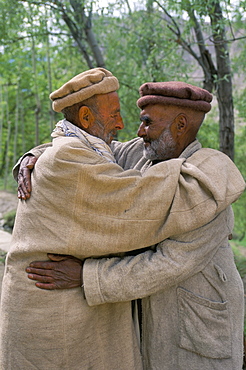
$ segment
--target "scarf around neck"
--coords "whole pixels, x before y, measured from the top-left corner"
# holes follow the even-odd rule
[[[115,163],[116,163],[113,153],[108,145],[101,139],[95,136],[91,135],[85,131],[81,129],[65,119],[63,119],[57,123],[51,135],[54,138],[61,136],[77,137],[78,138],[83,142],[89,146],[99,155],[105,158],[108,162]]]

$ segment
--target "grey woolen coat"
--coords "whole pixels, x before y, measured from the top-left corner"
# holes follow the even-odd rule
[[[89,259],[85,261],[83,273],[86,299],[91,306],[107,303],[126,301],[142,298],[141,303],[141,323],[142,327],[141,348],[143,359],[144,369],[149,370],[238,370],[242,369],[243,344],[244,296],[242,281],[235,266],[233,254],[227,238],[232,233],[233,225],[233,213],[230,206],[225,211],[221,212],[214,220],[199,228],[190,232],[174,235],[148,250],[135,256],[118,257],[105,259]],[[127,168],[135,164],[138,169],[148,167],[149,163],[141,157],[142,143],[137,139],[127,144],[114,143],[114,150],[118,163]],[[196,140],[180,155],[188,158],[192,156],[200,156],[200,145]],[[214,176],[210,180],[216,182],[217,170],[214,167]],[[217,166],[223,166],[223,161],[219,161]]]

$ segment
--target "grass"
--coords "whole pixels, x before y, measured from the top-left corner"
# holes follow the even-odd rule
[[[244,240],[240,241],[234,240],[230,241],[234,255],[236,265],[240,275],[243,280],[244,278],[244,282],[246,282],[246,240],[244,237]],[[245,318],[244,325],[244,332],[246,336],[246,320]]]
[[[240,241],[240,242],[236,240],[234,240],[230,241],[235,258],[235,261],[236,265],[241,277],[244,278],[246,277],[246,240]]]
[[[0,250],[0,264],[4,264],[5,262],[7,252]]]

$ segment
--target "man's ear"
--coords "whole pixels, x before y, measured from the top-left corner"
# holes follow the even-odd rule
[[[94,116],[89,107],[85,106],[81,106],[79,110],[79,117],[80,127],[86,129],[88,129],[94,121]]]
[[[173,133],[178,136],[179,136],[185,133],[187,128],[188,122],[187,116],[185,114],[181,113],[182,114],[177,115],[173,122],[172,127]]]

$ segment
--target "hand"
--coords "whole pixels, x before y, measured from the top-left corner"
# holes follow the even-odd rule
[[[38,159],[34,156],[28,155],[21,161],[18,176],[18,198],[24,200],[30,198],[32,189],[31,186],[31,173],[34,167],[37,160]]]
[[[47,254],[50,260],[51,261],[39,261],[31,262],[29,266],[25,269],[28,274],[28,278],[37,281],[36,285],[38,288],[50,290],[57,289],[65,289],[79,287],[82,285],[82,270],[83,264],[82,260],[76,258],[72,256],[66,255]]]

